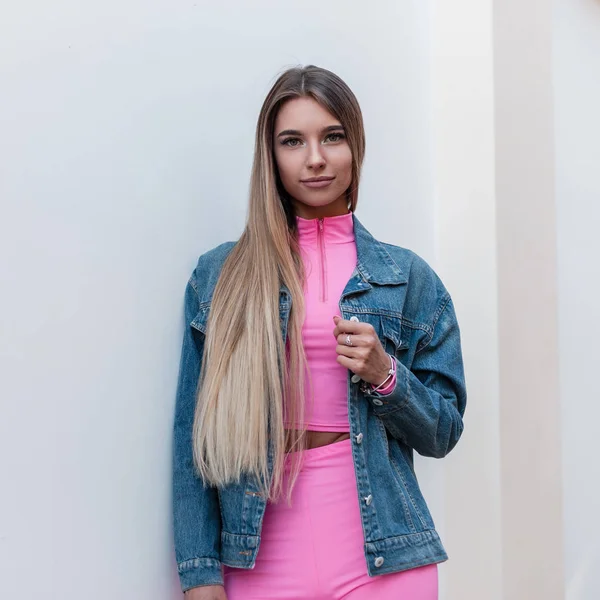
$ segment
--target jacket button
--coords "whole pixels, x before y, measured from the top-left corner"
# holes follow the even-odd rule
[[[366,505],[370,505],[372,501],[372,496],[370,493],[368,496],[364,498]]]
[[[350,321],[356,322],[360,322],[359,321],[358,317],[354,316],[352,316],[351,318],[350,316]]]
[[[383,565],[384,561],[384,557],[380,556],[376,558],[374,562],[375,567],[379,567]]]
[[[353,376],[352,374],[351,381],[353,383],[357,383],[361,381],[361,377],[359,375],[355,374]]]
[[[363,433],[361,431],[359,434],[355,436],[356,438],[356,443],[359,444],[362,442],[363,437]]]
[[[382,406],[383,404],[383,403],[380,399],[376,398],[375,397],[372,401],[374,405],[378,406]]]

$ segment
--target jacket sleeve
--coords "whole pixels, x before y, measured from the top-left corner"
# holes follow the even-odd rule
[[[205,336],[190,325],[198,313],[199,305],[195,275],[192,274],[185,291],[185,323],[176,395],[173,436],[172,479],[172,499],[175,554],[182,591],[198,586],[223,584],[222,567],[220,560],[220,538],[221,526],[219,502],[216,489],[205,485],[193,469],[192,430],[196,399],[196,391],[200,370]]]
[[[381,418],[386,428],[392,436],[410,446],[423,456],[442,458],[454,448],[463,431],[463,417],[466,405],[466,390],[459,329],[452,300],[446,291],[438,305],[431,338],[425,345],[416,352],[412,364],[409,369],[396,358],[396,383],[392,392],[386,395],[365,391],[365,395],[371,404],[375,414]]]

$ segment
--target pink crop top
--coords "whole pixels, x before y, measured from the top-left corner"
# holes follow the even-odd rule
[[[353,227],[352,212],[343,215],[320,218],[306,219],[296,216],[299,242],[306,275],[305,292],[306,314],[302,329],[302,338],[312,379],[313,405],[309,402],[311,390],[307,374],[305,377],[305,387],[307,398],[305,409],[306,428],[310,430],[344,432],[349,431],[347,399],[348,369],[338,363],[336,350],[337,340],[333,337],[334,315],[342,316],[339,310],[340,297],[356,266],[357,255]],[[379,394],[388,394],[394,389],[395,375],[385,387],[378,390]],[[285,426],[289,427],[290,423],[286,421]]]

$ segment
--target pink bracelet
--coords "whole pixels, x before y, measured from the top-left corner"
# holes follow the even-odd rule
[[[390,368],[388,372],[388,375],[383,382],[376,387],[371,386],[372,388],[371,392],[374,392],[386,387],[386,384],[395,374],[396,365],[393,357],[388,354],[390,361]]]
[[[378,390],[378,394],[386,396],[390,394],[394,389],[396,384],[396,379],[397,373],[394,373],[394,374],[389,382],[385,387]]]

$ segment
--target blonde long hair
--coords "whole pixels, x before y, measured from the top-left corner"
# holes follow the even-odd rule
[[[306,447],[306,429],[284,429],[284,414],[291,423],[304,423],[304,374],[307,368],[301,333],[304,318],[303,267],[298,244],[296,222],[292,203],[280,180],[274,156],[273,143],[275,121],[278,111],[287,100],[304,96],[313,98],[338,119],[344,128],[352,154],[352,183],[347,191],[348,207],[353,212],[357,203],[358,187],[365,148],[364,128],[360,107],[352,91],[337,75],[325,69],[310,65],[288,69],[280,75],[266,97],[257,122],[254,157],[250,184],[248,216],[244,231],[224,262],[213,294],[208,321],[193,426],[194,462],[198,473],[206,483],[219,487],[238,481],[243,473],[255,476],[259,491],[267,498],[275,502],[283,493],[283,472],[286,446],[298,451]],[[288,324],[289,359],[281,331],[279,297],[282,282],[291,294],[291,307]],[[299,452],[294,452],[287,495],[288,502],[301,465]],[[270,481],[268,470],[268,439],[273,443],[273,473]]]

